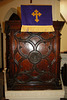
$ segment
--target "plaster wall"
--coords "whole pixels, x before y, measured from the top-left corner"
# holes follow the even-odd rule
[[[67,52],[67,24],[65,23],[63,28],[61,32],[62,35],[61,36],[60,42],[61,40],[60,52]]]
[[[62,36],[61,37],[61,50],[60,48],[61,52],[67,51],[67,23],[66,23],[65,23],[63,28],[61,32]],[[61,0],[60,3],[60,12],[66,21],[67,22],[67,10],[66,12],[67,6],[67,0]],[[60,20],[62,20],[61,17]]]

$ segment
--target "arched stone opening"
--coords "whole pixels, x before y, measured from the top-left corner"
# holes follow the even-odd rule
[[[10,8],[6,14],[4,18],[4,22],[9,20],[9,19],[13,13],[16,14],[17,14],[17,9],[13,8]]]

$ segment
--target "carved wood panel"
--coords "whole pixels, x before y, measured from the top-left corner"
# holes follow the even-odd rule
[[[61,88],[61,84],[59,84],[60,76],[60,59],[59,52],[60,44],[59,46],[60,41],[59,40],[60,38],[59,31],[51,32],[41,32],[37,33],[29,32],[23,32],[17,31],[17,33],[14,29],[10,29],[9,42],[9,49],[8,58],[9,65],[8,63],[9,69],[9,73],[7,79],[7,85],[8,89],[13,90],[31,90],[52,89],[56,89]]]

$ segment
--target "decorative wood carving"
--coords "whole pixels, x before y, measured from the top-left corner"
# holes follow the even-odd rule
[[[5,32],[8,33],[7,36],[8,37],[9,35],[9,38],[6,43],[10,45],[7,45],[7,53],[8,51],[7,59],[7,63],[9,71],[9,73],[7,79],[7,84],[8,89],[16,90],[32,90],[55,89],[61,89],[61,84],[59,84],[60,78],[60,37],[59,32],[61,28],[59,26],[61,22],[56,21],[58,22],[54,22],[54,24],[55,32],[49,32],[51,33],[45,32],[34,33],[32,32],[22,32],[18,31],[20,28],[20,22],[14,22],[14,26],[13,26],[12,22],[7,22],[9,27],[9,32]],[[9,39],[9,44],[8,42]],[[8,49],[9,46],[9,51]]]

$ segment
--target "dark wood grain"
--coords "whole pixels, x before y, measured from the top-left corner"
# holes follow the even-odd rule
[[[34,34],[33,32],[31,33],[17,31],[20,30],[21,24],[20,26],[20,21],[10,21],[5,23],[7,23],[7,24],[6,28],[7,38],[7,63],[9,72],[7,76],[7,86],[8,90],[37,90],[54,89],[61,89],[61,84],[59,83],[60,79],[60,34],[59,30],[60,31],[62,27],[64,22],[60,22],[59,21],[55,22],[55,21],[53,22],[55,30],[55,32],[47,33],[49,32],[37,33],[35,32]],[[60,23],[61,23],[63,24],[61,25]],[[9,27],[7,27],[8,25]],[[8,28],[8,31],[7,29]]]

